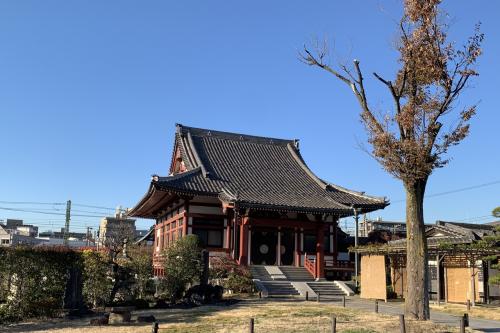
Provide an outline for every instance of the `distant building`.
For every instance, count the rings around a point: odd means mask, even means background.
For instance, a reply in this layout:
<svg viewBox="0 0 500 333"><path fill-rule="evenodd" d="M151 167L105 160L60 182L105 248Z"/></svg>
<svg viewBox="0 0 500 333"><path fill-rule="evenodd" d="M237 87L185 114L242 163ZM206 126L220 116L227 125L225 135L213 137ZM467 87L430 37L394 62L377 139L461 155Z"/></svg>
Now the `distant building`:
<svg viewBox="0 0 500 333"><path fill-rule="evenodd" d="M69 238L67 244L64 244L64 239L62 238L39 237L38 237L37 239L41 242L36 245L39 246L66 246L66 245L71 248L84 248L95 247L95 244L91 241L81 240L73 238Z"/></svg>
<svg viewBox="0 0 500 333"><path fill-rule="evenodd" d="M19 225L21 226L17 226L16 229L18 232L18 234L25 236L32 237L34 238L38 236L38 228L37 226L29 225Z"/></svg>
<svg viewBox="0 0 500 333"><path fill-rule="evenodd" d="M106 247L116 245L120 245L126 239L134 241L136 237L136 232L135 219L131 219L126 217L122 212L121 207L117 207L114 217L106 217L102 218L100 222L99 233L99 246ZM144 234L148 232L146 231Z"/></svg>
<svg viewBox="0 0 500 333"><path fill-rule="evenodd" d="M52 230L41 232L39 233L39 237L42 238L48 238L63 239L64 237L64 229L66 228L61 228L61 231L52 231ZM78 240L83 241L87 239L87 233L74 232L70 232L69 231L68 236L71 240L71 238Z"/></svg>
<svg viewBox="0 0 500 333"><path fill-rule="evenodd" d="M365 219L361 221L359 229L359 237L369 237L370 234L376 231L387 231L392 235L396 235L400 237L406 237L406 222L385 221L380 218L376 220Z"/></svg>
<svg viewBox="0 0 500 333"><path fill-rule="evenodd" d="M486 303L492 300L500 301L500 286L488 283L489 277L498 274L499 270L493 269L487 261L471 259L471 253L475 253L475 258L479 257L500 256L500 251L494 247L490 248L476 249L472 252L467 252L466 247L450 248L442 247L443 244L463 245L470 244L496 234L495 226L490 224L477 224L442 221L437 220L435 224L426 226L427 249L429 274L429 299L455 303L463 303L472 299ZM357 252L361 254L361 298L388 299L387 285L390 284L392 291L399 297L405 297L407 284L406 254L407 248L407 239L389 240L384 246L361 247Z"/></svg>
<svg viewBox="0 0 500 333"><path fill-rule="evenodd" d="M0 224L0 246L32 245L40 244L38 243L42 242L36 238L38 231L38 227L30 225L24 225L22 220L7 219L6 224Z"/></svg>
<svg viewBox="0 0 500 333"><path fill-rule="evenodd" d="M6 225L7 229L15 229L19 226L22 226L23 224L23 220L17 219L7 219L6 221Z"/></svg>

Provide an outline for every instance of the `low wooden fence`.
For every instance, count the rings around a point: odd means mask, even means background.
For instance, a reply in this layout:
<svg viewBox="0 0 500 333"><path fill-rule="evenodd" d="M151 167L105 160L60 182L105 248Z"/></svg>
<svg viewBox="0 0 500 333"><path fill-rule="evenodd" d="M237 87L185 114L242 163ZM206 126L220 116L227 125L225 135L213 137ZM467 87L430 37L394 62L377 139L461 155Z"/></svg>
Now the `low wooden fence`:
<svg viewBox="0 0 500 333"><path fill-rule="evenodd" d="M246 325L243 321L246 319L242 319L242 323L231 326L221 324L220 328L229 330L227 332L232 332L237 329L241 330L242 328L247 330L250 333L260 332L256 322L255 318L249 318ZM346 323L352 324L352 322L346 321L347 322L338 321L335 315L332 315L328 324L330 328L322 332L326 332L337 333L337 324ZM464 314L459 320L460 333L466 333L465 328L469 326L469 319L468 314ZM399 318L400 333L406 333L407 324L404 315L400 313ZM170 330L166 327L161 327L157 321L152 324L152 333L160 333ZM310 328L319 323L310 323L304 322L304 329L309 331ZM375 313L379 313L379 301L375 300L373 304ZM346 308L346 300L344 295L342 298L342 306ZM318 293L316 301L320 302L320 296ZM395 319L386 319L380 321L393 321ZM306 293L306 301L309 299ZM264 330L263 332L268 330Z"/></svg>

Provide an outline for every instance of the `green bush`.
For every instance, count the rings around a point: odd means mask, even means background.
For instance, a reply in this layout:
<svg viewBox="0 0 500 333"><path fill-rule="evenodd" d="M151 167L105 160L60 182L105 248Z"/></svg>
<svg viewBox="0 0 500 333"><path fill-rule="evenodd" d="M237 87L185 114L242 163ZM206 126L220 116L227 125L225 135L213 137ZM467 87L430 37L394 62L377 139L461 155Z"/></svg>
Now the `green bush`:
<svg viewBox="0 0 500 333"><path fill-rule="evenodd" d="M251 273L250 272L247 267L237 265L235 261L227 257L215 257L211 259L209 274L211 279L216 279L221 281L222 286L226 289L236 293L250 293L254 291L254 285Z"/></svg>
<svg viewBox="0 0 500 333"><path fill-rule="evenodd" d="M95 307L109 304L114 281L111 269L112 260L106 253L88 250L82 252L74 251L64 247L23 247L5 248L1 247L0 252L0 323L12 322L35 317L49 317L59 315L64 306L64 298L69 277L71 271L81 271L83 279L82 294L86 303L91 307ZM133 277L132 286L133 295L140 298L152 297L154 292L152 284L152 257L150 251L145 249L133 248L130 252L131 261L125 261Z"/></svg>
<svg viewBox="0 0 500 333"><path fill-rule="evenodd" d="M129 252L130 261L126 263L134 276L135 283L132 289L135 298L143 300L154 294L153 272L152 257L152 249L147 247L132 247Z"/></svg>
<svg viewBox="0 0 500 333"><path fill-rule="evenodd" d="M76 253L65 248L38 248L19 247L15 248L0 248L0 293L3 303L0 307L0 322L10 322L32 317L45 317L57 315L63 307L65 291L70 269L81 264L79 257Z"/></svg>
<svg viewBox="0 0 500 333"><path fill-rule="evenodd" d="M110 298L113 282L110 276L110 270L111 264L109 259L104 253L91 250L86 250L82 252L83 266L83 295L86 303L91 307L95 308L99 306L105 305L110 302Z"/></svg>
<svg viewBox="0 0 500 333"><path fill-rule="evenodd" d="M160 280L159 286L160 288L160 298L164 298L173 303L182 298L187 286L198 281L202 272L201 247L197 235L188 235L175 241L167 250L163 252L164 260L164 275Z"/></svg>

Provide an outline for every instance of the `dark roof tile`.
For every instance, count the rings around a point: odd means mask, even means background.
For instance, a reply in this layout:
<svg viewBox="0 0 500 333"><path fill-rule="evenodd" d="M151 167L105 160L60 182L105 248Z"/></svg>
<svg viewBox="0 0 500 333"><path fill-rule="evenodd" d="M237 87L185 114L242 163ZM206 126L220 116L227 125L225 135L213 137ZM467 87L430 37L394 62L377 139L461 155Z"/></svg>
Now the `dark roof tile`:
<svg viewBox="0 0 500 333"><path fill-rule="evenodd" d="M204 194L214 196L218 195L221 200L231 202L243 207L250 207L261 209L287 210L309 212L336 213L340 215L350 215L352 204L364 211L371 211L385 207L389 203L383 198L376 198L342 188L336 185L326 183L314 175L305 164L296 146L296 141L223 132L177 125L176 143L179 147L185 164L189 171L168 177L159 177L154 185L157 189L182 193Z"/></svg>

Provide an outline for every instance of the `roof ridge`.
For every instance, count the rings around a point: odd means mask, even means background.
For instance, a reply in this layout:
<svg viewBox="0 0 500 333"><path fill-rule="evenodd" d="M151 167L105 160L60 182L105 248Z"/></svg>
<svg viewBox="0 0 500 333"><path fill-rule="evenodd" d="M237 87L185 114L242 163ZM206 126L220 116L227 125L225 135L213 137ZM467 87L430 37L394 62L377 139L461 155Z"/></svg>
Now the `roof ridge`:
<svg viewBox="0 0 500 333"><path fill-rule="evenodd" d="M187 139L194 158L199 167L201 167L202 172L205 177L208 178L210 174L207 170L202 161L200 158L192 139L191 133L188 131L187 135Z"/></svg>
<svg viewBox="0 0 500 333"><path fill-rule="evenodd" d="M159 176L155 175L153 181L154 183L168 181L185 177L196 173L202 170L200 166L197 167L187 171L171 175L167 176Z"/></svg>
<svg viewBox="0 0 500 333"><path fill-rule="evenodd" d="M366 195L361 192L357 192L334 184L332 184L323 180L317 176L312 171L307 165L298 151L293 147L289 144L288 149L294 158L299 164L304 171L317 183L324 189L326 190L330 187L334 188L340 191L346 192L353 195L372 200L377 201L381 201L386 202L385 197L380 197L370 196Z"/></svg>
<svg viewBox="0 0 500 333"><path fill-rule="evenodd" d="M354 191L338 185L323 181L324 182L329 186L341 191L343 191L353 195L368 199L370 200L387 202L385 197L372 196L364 194L365 192Z"/></svg>
<svg viewBox="0 0 500 333"><path fill-rule="evenodd" d="M314 180L318 185L324 189L328 188L327 187L327 184L314 174L307 165L298 151L293 147L289 144L287 147L292 156L299 165L306 173L306 174Z"/></svg>
<svg viewBox="0 0 500 333"><path fill-rule="evenodd" d="M295 139L287 139L270 137L254 135L232 132L223 131L201 128L186 126L180 124L176 124L179 133L191 133L191 135L196 136L210 137L238 141L249 141L264 144L284 144L295 143L299 140Z"/></svg>

